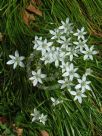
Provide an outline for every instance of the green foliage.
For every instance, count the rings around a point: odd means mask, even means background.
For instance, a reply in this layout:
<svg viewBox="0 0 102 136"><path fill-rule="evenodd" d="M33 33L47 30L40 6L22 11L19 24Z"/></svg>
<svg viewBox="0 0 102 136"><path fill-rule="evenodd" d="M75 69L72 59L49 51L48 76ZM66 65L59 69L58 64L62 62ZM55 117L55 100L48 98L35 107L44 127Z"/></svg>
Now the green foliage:
<svg viewBox="0 0 102 136"><path fill-rule="evenodd" d="M1 136L15 136L14 133L9 129L11 128L7 128L9 127L4 124L1 124L0 122L0 132Z"/></svg>
<svg viewBox="0 0 102 136"><path fill-rule="evenodd" d="M102 4L101 0L94 1L92 0L42 0L42 5L40 8L43 12L43 17L36 16L36 21L31 23L29 27L25 25L22 19L21 14L26 5L27 1L23 0L16 1L12 0L7 1L3 0L0 5L0 30L4 36L4 40L0 44L0 106L0 115L5 115L9 118L10 122L15 121L16 125L24 128L24 136L28 135L31 136L37 136L40 130L46 129L52 136L102 136L102 53L101 55L102 47L100 46L102 43L102 19L101 15L102 11ZM32 50L32 41L35 35L45 36L49 39L48 30L52 29L59 25L60 21L66 19L66 17L70 17L71 21L75 24L75 28L83 26L86 28L90 35L90 44L96 44L100 54L96 56L98 57L90 65L93 70L95 76L91 77L92 84L91 85L93 89L93 95L88 94L88 100L85 100L81 106L76 102L74 102L70 95L66 93L69 99L65 100L59 89L48 90L46 89L44 90L40 88L32 87L28 80L28 76L26 73L26 68L24 69L18 68L17 70L13 70L12 67L7 67L6 63L8 59L8 55L14 53L15 50L18 49L22 55L26 56L26 61L29 59L28 56ZM46 125L44 126L38 123L31 123L31 119L30 114L33 110L34 106L40 109L40 110L48 115L48 120ZM64 103L53 109L49 100L51 96L55 96L64 100ZM4 125L0 125L1 129L0 131L9 135L12 132ZM79 61L79 65L84 69L89 66L89 64L84 64L84 61ZM37 59L40 55L36 55L32 67L38 63ZM50 84L46 86L52 86ZM46 69L49 70L48 66ZM96 32L97 34L93 33Z"/></svg>

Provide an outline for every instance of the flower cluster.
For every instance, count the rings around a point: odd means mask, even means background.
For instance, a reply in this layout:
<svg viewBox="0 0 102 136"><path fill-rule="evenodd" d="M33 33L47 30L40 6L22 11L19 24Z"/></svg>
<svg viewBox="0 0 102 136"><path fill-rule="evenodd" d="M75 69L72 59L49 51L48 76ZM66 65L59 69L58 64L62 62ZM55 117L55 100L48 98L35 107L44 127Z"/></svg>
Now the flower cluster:
<svg viewBox="0 0 102 136"><path fill-rule="evenodd" d="M68 17L65 22L63 21L61 21L62 25L55 29L49 31L51 35L51 38L48 42L48 39L44 39L44 41L42 37L39 37L35 36L34 46L33 49L41 52L41 56L40 61L41 59L44 63L44 65L51 64L53 65L54 64L59 73L62 72L62 79L60 80L58 80L58 82L61 86L61 89L65 89L69 91L71 95L75 96L74 97L74 100L78 100L79 103L82 103L82 97L87 97L85 94L86 91L91 90L90 84L91 82L92 81L88 81L88 76L91 74L87 72L89 68L82 74L79 73L79 67L77 63L78 58L83 58L83 61L86 61L93 60L93 56L98 53L94 49L94 45L90 46L87 44L87 40L85 37L86 33L84 27L83 27L75 32L74 33L74 28L72 22L71 24Z"/></svg>
<svg viewBox="0 0 102 136"><path fill-rule="evenodd" d="M32 118L32 122L34 122L38 121L44 124L45 126L45 122L47 121L47 115L42 114L44 113L40 114L40 112L35 108L34 107L34 111L35 112L31 113Z"/></svg>

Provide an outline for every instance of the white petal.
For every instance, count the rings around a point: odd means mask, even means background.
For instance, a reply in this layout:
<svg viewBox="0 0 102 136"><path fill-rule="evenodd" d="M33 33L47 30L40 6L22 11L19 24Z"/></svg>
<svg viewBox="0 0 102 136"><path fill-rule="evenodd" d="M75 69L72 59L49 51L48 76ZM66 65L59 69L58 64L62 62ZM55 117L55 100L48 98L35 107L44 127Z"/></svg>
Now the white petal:
<svg viewBox="0 0 102 136"><path fill-rule="evenodd" d="M73 55L70 55L70 61L74 60L73 59Z"/></svg>
<svg viewBox="0 0 102 136"><path fill-rule="evenodd" d="M90 86L87 85L85 86L87 90L91 90Z"/></svg>
<svg viewBox="0 0 102 136"><path fill-rule="evenodd" d="M10 65L14 63L16 61L12 60L9 60L6 64Z"/></svg>
<svg viewBox="0 0 102 136"><path fill-rule="evenodd" d="M78 99L78 97L76 95L74 98L74 101Z"/></svg>
<svg viewBox="0 0 102 136"><path fill-rule="evenodd" d="M88 97L86 95L83 94L80 96L84 97Z"/></svg>
<svg viewBox="0 0 102 136"><path fill-rule="evenodd" d="M12 59L15 59L15 56L11 55L8 56Z"/></svg>
<svg viewBox="0 0 102 136"><path fill-rule="evenodd" d="M75 68L74 71L75 72L79 69L77 68Z"/></svg>
<svg viewBox="0 0 102 136"><path fill-rule="evenodd" d="M84 55L84 60L88 59L88 55Z"/></svg>
<svg viewBox="0 0 102 136"><path fill-rule="evenodd" d="M63 80L58 80L58 83L63 84L66 82Z"/></svg>
<svg viewBox="0 0 102 136"><path fill-rule="evenodd" d="M63 25L58 28L60 29L64 29L64 26Z"/></svg>
<svg viewBox="0 0 102 136"><path fill-rule="evenodd" d="M73 75L70 75L70 80L72 81L74 77Z"/></svg>
<svg viewBox="0 0 102 136"><path fill-rule="evenodd" d="M41 74L41 78L45 78L47 76L45 74Z"/></svg>
<svg viewBox="0 0 102 136"><path fill-rule="evenodd" d="M34 77L30 77L29 80L35 80L35 78Z"/></svg>
<svg viewBox="0 0 102 136"><path fill-rule="evenodd" d="M32 71L32 75L36 75L36 72L34 71Z"/></svg>
<svg viewBox="0 0 102 136"><path fill-rule="evenodd" d="M89 55L89 57L92 61L93 60L93 56L91 55Z"/></svg>
<svg viewBox="0 0 102 136"><path fill-rule="evenodd" d="M52 30L50 30L50 33L53 35L55 35L55 32Z"/></svg>
<svg viewBox="0 0 102 136"><path fill-rule="evenodd" d="M79 75L76 73L73 75L77 78L79 78Z"/></svg>
<svg viewBox="0 0 102 136"><path fill-rule="evenodd" d="M95 46L91 46L90 50L93 51L94 47Z"/></svg>
<svg viewBox="0 0 102 136"><path fill-rule="evenodd" d="M19 57L21 61L25 59L25 58L26 57L23 56Z"/></svg>
<svg viewBox="0 0 102 136"><path fill-rule="evenodd" d="M81 105L82 102L82 98L80 97L78 97L78 100Z"/></svg>
<svg viewBox="0 0 102 136"><path fill-rule="evenodd" d="M94 55L98 53L97 51L93 51L92 54Z"/></svg>
<svg viewBox="0 0 102 136"><path fill-rule="evenodd" d="M48 46L50 46L54 43L52 42L47 43Z"/></svg>
<svg viewBox="0 0 102 136"><path fill-rule="evenodd" d="M86 77L87 76L83 75L82 80L85 81L86 81Z"/></svg>
<svg viewBox="0 0 102 136"><path fill-rule="evenodd" d="M76 92L74 91L70 91L71 96L72 95L76 95Z"/></svg>
<svg viewBox="0 0 102 136"><path fill-rule="evenodd" d="M37 74L41 75L39 74L41 74L41 69L38 69Z"/></svg>
<svg viewBox="0 0 102 136"><path fill-rule="evenodd" d="M90 84L91 82L92 81L87 81L86 84Z"/></svg>
<svg viewBox="0 0 102 136"><path fill-rule="evenodd" d="M15 56L18 57L19 57L19 54L17 49L15 52Z"/></svg>
<svg viewBox="0 0 102 136"><path fill-rule="evenodd" d="M36 86L38 82L36 78L33 82L33 86Z"/></svg>
<svg viewBox="0 0 102 136"><path fill-rule="evenodd" d="M61 87L61 89L65 88L66 86L64 83Z"/></svg>
<svg viewBox="0 0 102 136"><path fill-rule="evenodd" d="M55 62L55 66L58 67L59 65L59 61L57 59Z"/></svg>
<svg viewBox="0 0 102 136"><path fill-rule="evenodd" d="M74 66L72 62L70 65L70 69L72 70Z"/></svg>
<svg viewBox="0 0 102 136"><path fill-rule="evenodd" d="M77 42L76 42L72 42L76 45L80 44Z"/></svg>
<svg viewBox="0 0 102 136"><path fill-rule="evenodd" d="M82 80L81 79L77 79L79 83L82 83Z"/></svg>
<svg viewBox="0 0 102 136"><path fill-rule="evenodd" d="M17 62L15 62L13 66L13 68L14 70L17 66Z"/></svg>
<svg viewBox="0 0 102 136"><path fill-rule="evenodd" d="M54 102L55 102L55 100L52 96L51 98L51 101Z"/></svg>
<svg viewBox="0 0 102 136"><path fill-rule="evenodd" d="M77 89L81 88L81 84L79 84L75 86L75 89Z"/></svg>
<svg viewBox="0 0 102 136"><path fill-rule="evenodd" d="M19 66L24 67L25 67L24 63L22 61L21 63L20 61Z"/></svg>
<svg viewBox="0 0 102 136"><path fill-rule="evenodd" d="M32 119L32 121L33 123L36 119L34 116Z"/></svg>
<svg viewBox="0 0 102 136"><path fill-rule="evenodd" d="M62 76L66 77L67 76L70 74L67 72L65 72Z"/></svg>
<svg viewBox="0 0 102 136"><path fill-rule="evenodd" d="M38 79L39 83L43 84L42 83L42 81L39 77Z"/></svg>
<svg viewBox="0 0 102 136"><path fill-rule="evenodd" d="M77 36L78 36L78 33L75 33L72 35Z"/></svg>

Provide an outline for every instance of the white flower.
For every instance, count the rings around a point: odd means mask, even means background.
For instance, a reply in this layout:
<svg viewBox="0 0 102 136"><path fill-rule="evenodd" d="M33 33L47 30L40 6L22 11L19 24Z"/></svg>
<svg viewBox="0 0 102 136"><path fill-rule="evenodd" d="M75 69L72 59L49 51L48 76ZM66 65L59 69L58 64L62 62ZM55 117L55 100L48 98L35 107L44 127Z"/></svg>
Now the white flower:
<svg viewBox="0 0 102 136"><path fill-rule="evenodd" d="M93 71L89 68L85 70L87 71L85 73L86 77L87 75L91 75L91 74Z"/></svg>
<svg viewBox="0 0 102 136"><path fill-rule="evenodd" d="M42 84L42 79L46 77L46 75L41 73L41 69L37 69L39 70L37 72L33 71L32 70L32 74L33 76L28 79L31 80L33 84L33 86L36 86L38 82Z"/></svg>
<svg viewBox="0 0 102 136"><path fill-rule="evenodd" d="M64 36L62 37L60 38L62 39L58 40L58 44L59 42L62 46L61 47L62 49L66 49L67 50L70 45L72 45L70 41L71 41L71 38L67 38Z"/></svg>
<svg viewBox="0 0 102 136"><path fill-rule="evenodd" d="M99 52L95 51L94 50L94 46L91 46L90 48L87 46L85 46L85 51L82 51L82 53L86 55L84 55L84 60L88 60L89 59L93 60L93 55L97 54Z"/></svg>
<svg viewBox="0 0 102 136"><path fill-rule="evenodd" d="M58 80L58 83L62 84L61 85L61 89L66 88L70 91L71 89L72 84L73 85L72 81L67 78L63 79L65 80Z"/></svg>
<svg viewBox="0 0 102 136"><path fill-rule="evenodd" d="M47 53L43 54L42 58L40 58L43 62L44 60L44 63L45 65L49 63L52 63L53 61L53 57L51 53L49 52L45 52Z"/></svg>
<svg viewBox="0 0 102 136"><path fill-rule="evenodd" d="M17 50L15 52L15 56L11 55L8 56L12 59L8 61L7 64L9 65L13 64L13 68L14 70L17 66L24 67L24 63L21 61L24 60L25 57L23 56L19 56L19 54Z"/></svg>
<svg viewBox="0 0 102 136"><path fill-rule="evenodd" d="M39 118L39 121L45 125L45 123L47 120L47 115L45 115L42 113Z"/></svg>
<svg viewBox="0 0 102 136"><path fill-rule="evenodd" d="M33 49L37 49L40 45L41 40L42 42L42 37L35 36L35 40L33 41L32 41L34 45Z"/></svg>
<svg viewBox="0 0 102 136"><path fill-rule="evenodd" d="M62 100L56 99L52 97L51 96L51 100L53 104L51 105L55 106L63 102Z"/></svg>
<svg viewBox="0 0 102 136"><path fill-rule="evenodd" d="M78 57L78 53L77 55L78 51L73 47L69 47L67 52L66 55L67 56L69 56L70 60L71 61L72 61L74 56Z"/></svg>
<svg viewBox="0 0 102 136"><path fill-rule="evenodd" d="M63 60L62 63L60 66L62 69L62 73L66 71L67 67L69 67L69 62L66 62L66 64Z"/></svg>
<svg viewBox="0 0 102 136"><path fill-rule="evenodd" d="M83 74L82 79L77 79L79 83L79 85L78 83L75 87L75 89L81 89L83 93L84 92L87 90L91 90L90 86L88 85L92 82L86 80L86 76L84 75Z"/></svg>
<svg viewBox="0 0 102 136"><path fill-rule="evenodd" d="M82 103L82 99L83 97L87 97L88 96L84 95L82 91L78 90L74 91L70 91L71 95L72 95L76 96L74 97L74 101L77 100L79 100L77 101L81 104Z"/></svg>
<svg viewBox="0 0 102 136"><path fill-rule="evenodd" d="M72 81L74 77L79 78L79 75L75 72L79 69L78 68L74 68L74 67L73 63L71 63L64 74L61 76L66 77L68 76L71 81Z"/></svg>
<svg viewBox="0 0 102 136"><path fill-rule="evenodd" d="M58 28L64 31L64 34L65 32L68 36L70 33L73 33L72 29L73 31L72 23L69 23L69 17L68 19L67 17L65 22L63 21L61 21L62 25Z"/></svg>
<svg viewBox="0 0 102 136"><path fill-rule="evenodd" d="M88 41L86 40L80 40L77 42L73 42L76 46L77 44L76 49L79 48L81 52L85 46L87 46L86 42Z"/></svg>
<svg viewBox="0 0 102 136"><path fill-rule="evenodd" d="M87 32L84 32L84 27L82 27L81 30L77 29L77 33L74 33L73 35L78 37L78 40L81 39L85 40L83 39L85 39L84 36Z"/></svg>
<svg viewBox="0 0 102 136"><path fill-rule="evenodd" d="M61 37L63 33L62 31L58 29L53 29L55 30L50 30L51 35L52 33L52 38L50 39L55 39L59 40Z"/></svg>
<svg viewBox="0 0 102 136"><path fill-rule="evenodd" d="M37 42L39 43L39 47L38 45L37 50L40 50L42 53L42 55L46 53L46 51L49 51L50 50L50 46L54 43L52 42L47 42L47 39L43 40L45 41L41 41Z"/></svg>
<svg viewBox="0 0 102 136"><path fill-rule="evenodd" d="M32 115L30 116L33 116L32 121L32 122L37 121L39 120L40 112L35 108L34 107L34 112L30 114Z"/></svg>

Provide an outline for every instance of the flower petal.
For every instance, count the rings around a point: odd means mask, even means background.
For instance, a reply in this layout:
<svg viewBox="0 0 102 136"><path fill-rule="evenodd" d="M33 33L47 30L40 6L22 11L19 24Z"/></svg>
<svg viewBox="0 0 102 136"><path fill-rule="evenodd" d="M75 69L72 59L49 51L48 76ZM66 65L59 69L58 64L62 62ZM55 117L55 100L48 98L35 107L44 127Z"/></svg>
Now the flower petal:
<svg viewBox="0 0 102 136"><path fill-rule="evenodd" d="M6 64L10 65L14 63L16 61L12 60L9 60Z"/></svg>
<svg viewBox="0 0 102 136"><path fill-rule="evenodd" d="M70 91L71 96L72 95L76 95L76 92L74 91Z"/></svg>
<svg viewBox="0 0 102 136"><path fill-rule="evenodd" d="M77 89L81 88L81 84L79 84L75 86L75 89Z"/></svg>
<svg viewBox="0 0 102 136"><path fill-rule="evenodd" d="M19 57L19 54L17 49L15 52L15 56L18 57Z"/></svg>
<svg viewBox="0 0 102 136"><path fill-rule="evenodd" d="M13 68L14 70L17 66L17 62L15 62L13 66Z"/></svg>

